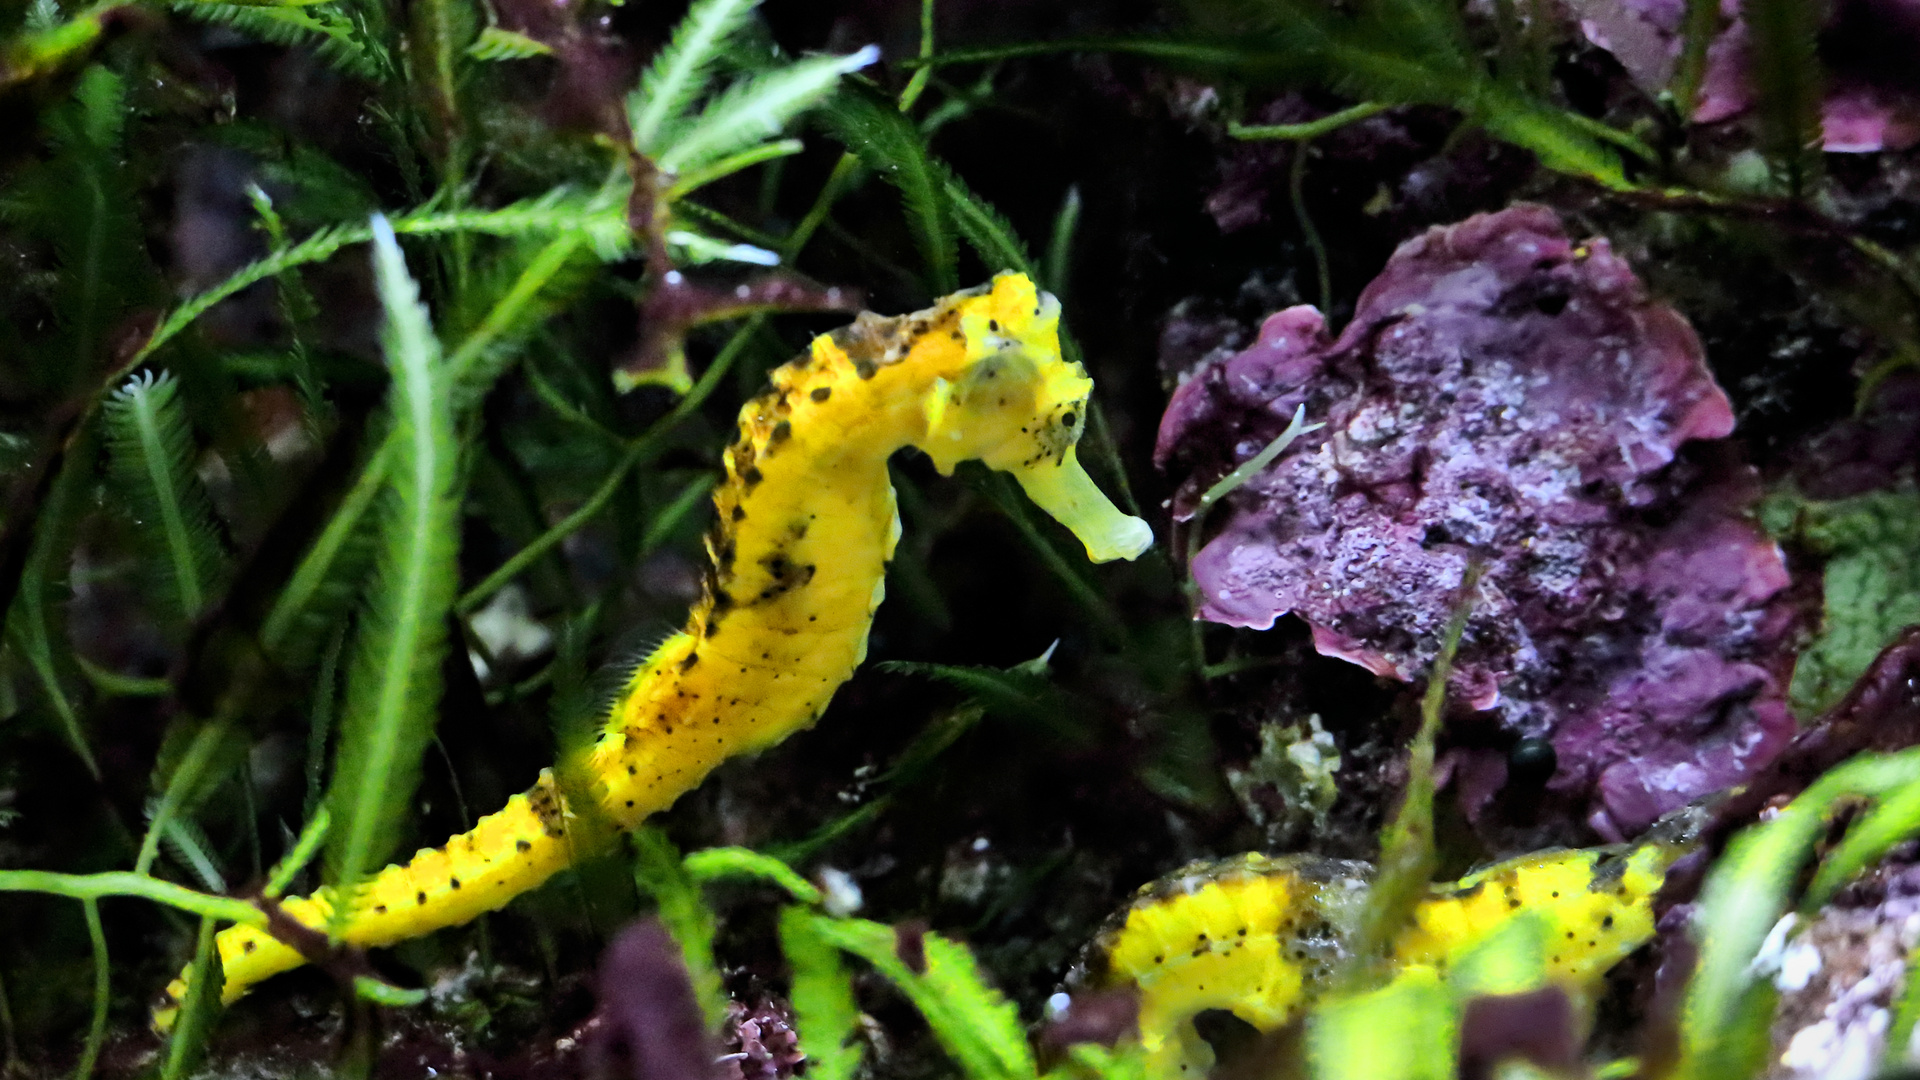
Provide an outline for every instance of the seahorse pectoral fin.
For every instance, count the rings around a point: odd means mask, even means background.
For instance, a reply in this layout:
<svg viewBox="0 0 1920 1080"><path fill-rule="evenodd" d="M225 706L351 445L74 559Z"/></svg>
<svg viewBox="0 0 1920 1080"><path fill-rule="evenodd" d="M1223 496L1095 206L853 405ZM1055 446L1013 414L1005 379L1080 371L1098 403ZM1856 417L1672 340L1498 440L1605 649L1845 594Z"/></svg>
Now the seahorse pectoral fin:
<svg viewBox="0 0 1920 1080"><path fill-rule="evenodd" d="M1078 460L1074 447L1068 449L1057 461L1050 459L1009 470L1033 502L1074 533L1083 542L1092 561L1132 560L1150 548L1153 542L1152 528L1143 519L1122 513L1093 481Z"/></svg>

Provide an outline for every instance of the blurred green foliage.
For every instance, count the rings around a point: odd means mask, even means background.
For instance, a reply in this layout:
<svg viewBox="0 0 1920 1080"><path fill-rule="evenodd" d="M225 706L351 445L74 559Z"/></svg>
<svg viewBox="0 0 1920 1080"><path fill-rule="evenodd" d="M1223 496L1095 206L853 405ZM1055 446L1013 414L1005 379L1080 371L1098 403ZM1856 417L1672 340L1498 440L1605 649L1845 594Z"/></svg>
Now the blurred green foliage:
<svg viewBox="0 0 1920 1080"><path fill-rule="evenodd" d="M1920 622L1920 495L1908 490L1871 493L1835 501L1809 500L1787 491L1776 494L1762 508L1763 520L1773 535L1822 559L1823 613L1816 638L1799 656L1791 686L1792 704L1802 717L1814 717L1835 705L1902 628Z"/></svg>

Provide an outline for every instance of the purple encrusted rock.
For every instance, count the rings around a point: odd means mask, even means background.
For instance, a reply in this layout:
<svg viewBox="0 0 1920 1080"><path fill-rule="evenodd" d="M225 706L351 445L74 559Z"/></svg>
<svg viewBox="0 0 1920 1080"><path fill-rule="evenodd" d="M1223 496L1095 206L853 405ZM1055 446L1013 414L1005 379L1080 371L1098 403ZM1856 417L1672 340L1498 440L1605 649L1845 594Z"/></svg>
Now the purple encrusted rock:
<svg viewBox="0 0 1920 1080"><path fill-rule="evenodd" d="M778 999L762 999L751 1007L734 1000L728 1001L728 1015L722 1029L723 1052L719 1060L722 1080L788 1080L798 1074L808 1055L800 1048L791 1007Z"/></svg>
<svg viewBox="0 0 1920 1080"><path fill-rule="evenodd" d="M1726 436L1734 424L1729 402L1708 373L1697 337L1678 312L1653 300L1604 240L1572 244L1549 209L1521 206L1431 231L1404 244L1360 298L1352 324L1330 341L1319 313L1301 306L1270 316L1251 347L1195 371L1173 395L1159 433L1155 460L1181 482L1175 517L1189 520L1198 493L1277 437L1298 405L1324 423L1226 500L1217 533L1192 563L1204 619L1263 630L1288 611L1309 622L1317 649L1393 679L1411 681L1430 666L1471 562L1484 567L1453 679L1455 699L1519 735L1551 737L1558 755L1557 790L1595 799L1591 821L1602 835L1634 834L1664 812L1743 777L1770 760L1793 731L1777 668L1794 624L1782 555L1745 513L1759 492L1748 470L1717 460L1675 460L1682 443Z"/></svg>
<svg viewBox="0 0 1920 1080"><path fill-rule="evenodd" d="M1907 148L1920 141L1920 83L1915 82L1911 59L1920 44L1920 0L1836 0L1826 6L1819 51L1828 78L1822 110L1822 149L1832 153L1862 153ZM1643 91L1654 96L1668 89L1682 46L1681 33L1686 5L1676 0L1566 0L1589 41L1613 54ZM1721 0L1719 7L1725 26L1711 41L1691 119L1698 123L1717 123L1750 112L1758 98L1754 46L1738 0Z"/></svg>

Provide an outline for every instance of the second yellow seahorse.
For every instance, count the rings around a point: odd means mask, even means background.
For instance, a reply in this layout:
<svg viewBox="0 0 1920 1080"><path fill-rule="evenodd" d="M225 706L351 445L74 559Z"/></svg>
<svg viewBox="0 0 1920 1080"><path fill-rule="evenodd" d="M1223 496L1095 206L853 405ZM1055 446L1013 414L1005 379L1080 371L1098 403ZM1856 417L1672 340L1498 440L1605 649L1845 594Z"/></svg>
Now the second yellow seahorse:
<svg viewBox="0 0 1920 1080"><path fill-rule="evenodd" d="M1098 986L1133 986L1139 993L1138 1035L1151 1080L1179 1080L1207 1075L1216 1059L1194 1021L1208 1010L1225 1010L1260 1032L1275 1032L1333 989L1350 961L1348 938L1367 894L1372 869L1368 864L1303 855L1273 857L1251 854L1193 865L1146 887L1097 939L1085 979ZM1610 968L1653 936L1653 899L1673 861L1692 848L1695 815L1681 811L1634 847L1543 851L1500 862L1452 883L1435 884L1392 943L1390 966L1395 978L1445 980L1451 966L1517 918L1537 920L1540 936L1538 962L1542 979L1583 998Z"/></svg>
<svg viewBox="0 0 1920 1080"><path fill-rule="evenodd" d="M923 449L943 473L974 458L1015 477L1033 501L1077 535L1095 561L1136 557L1152 543L1147 523L1116 510L1075 458L1092 384L1078 364L1063 361L1057 335L1059 305L1022 274L1002 274L988 286L949 296L926 310L892 319L864 313L851 325L815 339L806 353L772 373L770 389L741 409L738 439L725 453L726 479L714 498L718 519L708 543L713 569L685 630L666 641L632 675L583 765L598 814L629 828L692 788L723 760L773 744L815 721L861 660L900 528L886 461L906 445ZM379 873L357 890L338 937L354 946L383 946L470 920L539 885L574 859L568 801L549 772L536 785L462 835ZM217 935L229 1003L265 978L305 963L300 952L262 931L238 925ZM325 891L284 902L285 913L311 928L327 927L337 893ZM187 986L177 978L154 1022L169 1025Z"/></svg>

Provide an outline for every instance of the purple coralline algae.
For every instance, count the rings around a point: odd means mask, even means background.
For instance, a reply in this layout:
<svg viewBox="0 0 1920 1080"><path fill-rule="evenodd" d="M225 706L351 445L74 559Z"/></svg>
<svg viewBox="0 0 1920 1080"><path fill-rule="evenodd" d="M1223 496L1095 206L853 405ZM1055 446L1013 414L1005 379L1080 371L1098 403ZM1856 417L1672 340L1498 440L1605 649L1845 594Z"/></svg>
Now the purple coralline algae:
<svg viewBox="0 0 1920 1080"><path fill-rule="evenodd" d="M1402 245L1360 297L1352 322L1335 341L1317 310L1297 306L1270 316L1250 348L1203 365L1176 390L1160 427L1155 461L1180 482L1174 516L1190 521L1200 492L1279 435L1298 405L1323 424L1225 500L1217 533L1192 562L1202 619L1262 630L1289 611L1309 623L1317 650L1406 682L1429 669L1472 564L1483 567L1452 682L1456 704L1488 716L1513 735L1551 738L1558 760L1553 789L1591 803L1588 821L1604 837L1633 835L1668 810L1740 780L1768 762L1793 734L1781 668L1797 618L1781 553L1747 514L1760 491L1752 474L1713 448L1676 456L1685 442L1726 437L1734 424L1728 400L1709 375L1698 339L1680 314L1653 299L1603 239L1573 244L1549 209L1525 205L1433 230ZM1457 767L1467 812L1477 815L1506 779L1503 756Z"/></svg>
<svg viewBox="0 0 1920 1080"><path fill-rule="evenodd" d="M1835 0L1827 9L1819 48L1828 80L1822 109L1823 149L1829 152L1869 152L1910 147L1920 139L1920 86L1914 83L1910 60L1920 43L1920 0ZM1587 39L1612 53L1642 90L1652 95L1668 89L1682 47L1681 30L1687 5L1681 0L1567 0ZM1726 24L1710 44L1691 119L1699 123L1715 123L1747 114L1756 103L1758 73L1751 37L1738 0L1721 0L1719 7Z"/></svg>

